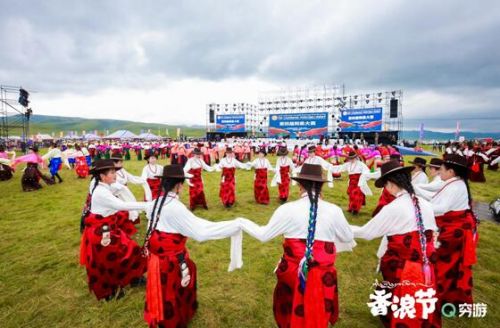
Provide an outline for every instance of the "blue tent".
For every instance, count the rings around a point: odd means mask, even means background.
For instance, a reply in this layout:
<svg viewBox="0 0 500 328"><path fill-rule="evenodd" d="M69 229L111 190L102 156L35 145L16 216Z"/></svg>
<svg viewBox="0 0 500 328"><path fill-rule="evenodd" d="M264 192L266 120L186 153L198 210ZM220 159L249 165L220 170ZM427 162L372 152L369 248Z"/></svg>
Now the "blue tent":
<svg viewBox="0 0 500 328"><path fill-rule="evenodd" d="M412 148L400 146L395 146L398 150L401 155L406 156L404 155L415 156L431 156L436 157L439 156L430 152L424 151L418 151Z"/></svg>

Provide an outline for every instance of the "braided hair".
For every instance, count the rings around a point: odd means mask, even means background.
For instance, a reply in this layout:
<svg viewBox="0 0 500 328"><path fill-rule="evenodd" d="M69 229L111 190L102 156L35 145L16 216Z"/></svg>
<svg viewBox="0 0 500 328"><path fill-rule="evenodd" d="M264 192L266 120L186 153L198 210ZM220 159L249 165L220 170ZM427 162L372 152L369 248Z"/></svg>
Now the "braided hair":
<svg viewBox="0 0 500 328"><path fill-rule="evenodd" d="M392 182L400 188L408 192L411 197L413 204L419 236L419 240L422 254L423 270L426 285L430 285L432 277L431 272L429 261L427 254L427 247L425 231L421 210L418 198L416 196L413 186L411 182L411 178L410 173L406 172L396 172L387 177L387 181Z"/></svg>
<svg viewBox="0 0 500 328"><path fill-rule="evenodd" d="M109 171L113 170L113 168L109 168L102 171L98 171L93 173L92 175L94 179L94 186L92 187L91 194L93 194L99 183L101 181L100 174L102 174L106 175Z"/></svg>
<svg viewBox="0 0 500 328"><path fill-rule="evenodd" d="M322 187L323 183L312 181L304 180L299 182L307 193L310 203L309 216L308 229L308 233L306 241L306 248L304 256L301 261L299 265L299 276L301 289L304 290L308 272L309 270L309 266L313 260L313 248L315 236L317 218L318 202Z"/></svg>
<svg viewBox="0 0 500 328"><path fill-rule="evenodd" d="M162 196L159 197L155 200L151 215L151 219L148 226L147 231L145 235L144 245L146 249L150 237L154 230L156 230L157 224L158 224L162 209L168 196L168 192L172 191L178 183L182 183L186 180L183 178L162 178L161 183L161 190L164 192Z"/></svg>

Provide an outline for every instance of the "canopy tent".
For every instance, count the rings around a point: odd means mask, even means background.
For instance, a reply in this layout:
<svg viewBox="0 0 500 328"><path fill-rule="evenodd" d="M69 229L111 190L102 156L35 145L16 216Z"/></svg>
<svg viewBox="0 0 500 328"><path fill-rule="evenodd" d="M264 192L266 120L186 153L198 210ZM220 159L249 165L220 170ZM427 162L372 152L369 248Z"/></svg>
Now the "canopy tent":
<svg viewBox="0 0 500 328"><path fill-rule="evenodd" d="M97 135L92 133L87 133L83 135L82 134L82 139L85 140L98 140L102 138Z"/></svg>
<svg viewBox="0 0 500 328"><path fill-rule="evenodd" d="M154 134L150 133L142 133L138 136L140 139L151 140L157 140L162 138Z"/></svg>
<svg viewBox="0 0 500 328"><path fill-rule="evenodd" d="M127 130L119 130L105 137L105 139L137 139L138 137L137 135Z"/></svg>
<svg viewBox="0 0 500 328"><path fill-rule="evenodd" d="M37 141L53 140L54 138L51 136L47 134L43 134L39 133L33 137Z"/></svg>
<svg viewBox="0 0 500 328"><path fill-rule="evenodd" d="M413 148L406 147L400 146L395 146L398 150L401 155L418 156L432 156L436 157L438 155L422 150L417 150Z"/></svg>

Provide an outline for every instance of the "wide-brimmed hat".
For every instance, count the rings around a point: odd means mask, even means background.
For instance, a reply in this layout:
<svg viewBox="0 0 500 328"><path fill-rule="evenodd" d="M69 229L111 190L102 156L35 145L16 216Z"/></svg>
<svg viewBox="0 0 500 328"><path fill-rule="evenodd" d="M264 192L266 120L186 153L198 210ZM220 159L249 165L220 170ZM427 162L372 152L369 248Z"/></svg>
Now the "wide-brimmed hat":
<svg viewBox="0 0 500 328"><path fill-rule="evenodd" d="M163 167L163 170L162 175L156 176L156 177L164 179L170 178L185 179L189 179L193 177L190 173L185 173L182 166L177 164L172 164L174 165L167 165Z"/></svg>
<svg viewBox="0 0 500 328"><path fill-rule="evenodd" d="M443 161L445 163L450 164L455 166L467 168L467 162L466 158L457 154L448 154L450 155L446 155Z"/></svg>
<svg viewBox="0 0 500 328"><path fill-rule="evenodd" d="M118 154L113 154L110 156L110 160L111 159L115 161L122 161L123 159L123 157L121 153L116 153Z"/></svg>
<svg viewBox="0 0 500 328"><path fill-rule="evenodd" d="M316 150L316 146L314 145L312 145L308 147L308 152L315 152Z"/></svg>
<svg viewBox="0 0 500 328"><path fill-rule="evenodd" d="M419 157L415 157L415 159L414 160L409 162L411 164L419 166L426 166L427 162L424 158Z"/></svg>
<svg viewBox="0 0 500 328"><path fill-rule="evenodd" d="M431 162L427 165L426 166L435 168L439 168L442 164L443 162L444 161L438 158L433 158L429 161Z"/></svg>
<svg viewBox="0 0 500 328"><path fill-rule="evenodd" d="M405 167L401 166L400 162L396 160L390 160L382 165L381 168L381 177L379 178L375 181L375 187L380 188L384 187L386 181L389 176L395 173L401 172L410 174L409 173L415 168L412 166L407 166Z"/></svg>
<svg viewBox="0 0 500 328"><path fill-rule="evenodd" d="M286 156L288 154L288 150L287 147L279 147L278 151L277 152L277 156Z"/></svg>
<svg viewBox="0 0 500 328"><path fill-rule="evenodd" d="M92 175L108 169L114 169L117 171L121 169L121 167L116 167L114 161L111 159L102 159L94 161L93 166L89 171Z"/></svg>
<svg viewBox="0 0 500 328"><path fill-rule="evenodd" d="M299 174L298 173L297 177L292 177L292 179L299 182L302 181L306 181L321 182L323 183L328 181L323 176L322 168L320 165L304 163Z"/></svg>
<svg viewBox="0 0 500 328"><path fill-rule="evenodd" d="M202 155L202 153L200 149L199 148L195 148L193 151L193 155Z"/></svg>

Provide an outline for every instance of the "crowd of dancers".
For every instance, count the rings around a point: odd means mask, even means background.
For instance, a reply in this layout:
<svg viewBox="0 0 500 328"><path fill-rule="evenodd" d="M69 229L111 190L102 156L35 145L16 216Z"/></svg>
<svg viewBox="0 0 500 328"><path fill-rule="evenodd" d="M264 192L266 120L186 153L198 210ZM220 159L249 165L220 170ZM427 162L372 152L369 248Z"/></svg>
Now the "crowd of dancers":
<svg viewBox="0 0 500 328"><path fill-rule="evenodd" d="M42 157L34 146L28 155L18 156L1 148L2 170L12 173L20 162L28 163L22 178L23 191L38 189L41 178L50 183L63 182L58 172L64 166L73 168L80 179L91 175L87 199L81 219L80 264L86 268L88 286L97 299L113 300L123 297L125 286L146 286L144 318L150 327L186 327L197 310L197 271L186 247L188 237L198 241L231 238L229 272L242 266L242 231L264 243L283 235L283 255L276 269L277 282L274 293L273 312L278 327L325 327L336 322L339 314L337 273L334 262L338 253L355 249L355 238L370 240L382 238L378 251L379 269L385 281L392 283L391 294L401 296L417 290L399 282L409 279L419 286L433 287L438 302L435 311L428 316L399 317L390 309L381 318L385 327L441 327L440 304L473 304L473 265L477 262L478 222L473 212L469 181L485 182L484 165L495 171L498 167L500 148L495 144L449 145L442 156L429 160L417 157L407 165L395 147L389 146L294 144L276 141L235 140L215 143L201 142L130 143L61 145L54 143ZM254 171L254 197L257 204L270 204L269 185L278 187L277 197L281 203L265 226L259 226L247 217L212 223L192 213L198 207L208 209L202 177L203 171L221 173L219 199L228 209L236 203L236 169ZM362 226L350 225L341 208L322 196L323 185L330 187L344 174L348 179L348 213L359 214L372 192L366 181L373 179L381 193L372 219ZM123 167L131 158L132 150L138 160L146 160L141 176L134 176ZM142 247L132 238L140 223L140 212L145 212L148 225ZM144 190L144 201L137 201L129 188L129 184L140 184ZM189 189L189 206L184 205L179 198L186 181ZM289 201L291 185L297 185L301 195L298 200ZM39 170L47 163L51 175L46 175ZM170 165L160 166L157 159L169 159ZM270 153L277 157L275 166L267 159ZM417 314L422 314L422 308L417 308Z"/></svg>

